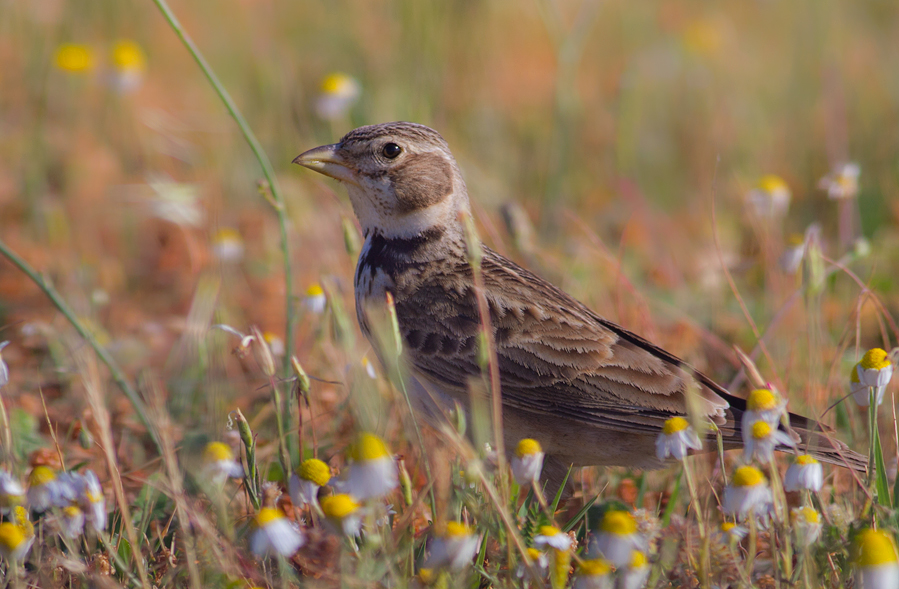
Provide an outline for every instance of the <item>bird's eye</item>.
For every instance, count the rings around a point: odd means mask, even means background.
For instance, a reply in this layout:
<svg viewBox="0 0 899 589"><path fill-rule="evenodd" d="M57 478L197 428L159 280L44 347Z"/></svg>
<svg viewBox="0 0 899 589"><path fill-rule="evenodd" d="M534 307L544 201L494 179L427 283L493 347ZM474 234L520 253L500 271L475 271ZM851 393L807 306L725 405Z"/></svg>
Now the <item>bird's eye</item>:
<svg viewBox="0 0 899 589"><path fill-rule="evenodd" d="M395 143L386 143L382 148L382 155L386 158L390 159L394 159L399 156L402 151L401 147Z"/></svg>

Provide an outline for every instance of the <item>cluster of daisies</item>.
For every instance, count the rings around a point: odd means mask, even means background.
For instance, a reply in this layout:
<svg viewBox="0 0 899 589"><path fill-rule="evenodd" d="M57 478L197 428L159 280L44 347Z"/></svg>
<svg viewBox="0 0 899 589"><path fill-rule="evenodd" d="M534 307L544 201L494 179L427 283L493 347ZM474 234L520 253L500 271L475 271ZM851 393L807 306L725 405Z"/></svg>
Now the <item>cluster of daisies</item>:
<svg viewBox="0 0 899 589"><path fill-rule="evenodd" d="M98 532L107 529L107 515L105 498L97 476L91 469L80 473L71 471L60 473L46 465L35 465L27 478L27 489L15 476L4 470L0 470L0 513L4 514L4 520L0 525L0 555L9 562L20 562L25 559L35 539L33 515L66 540L74 540L84 534L86 526Z"/></svg>
<svg viewBox="0 0 899 589"><path fill-rule="evenodd" d="M796 450L796 443L788 433L789 419L785 401L774 390L757 389L750 394L741 424L744 447L743 464L737 467L724 491L722 510L732 521L725 520L720 527L720 536L731 542L741 541L749 531L744 524L767 526L772 518L776 518L775 496L767 478L758 466L767 467L772 477L778 477L778 471L772 460L775 448L790 447ZM811 504L812 494L820 491L823 485L823 467L812 455L800 454L788 468L782 482L783 491L801 493L803 504L790 510L789 520L796 545L800 550L807 550L819 539L822 529L821 516ZM892 537L882 530L867 529L856 537L854 548L857 587L867 588L899 587L899 563ZM868 351L853 368L851 375L851 394L859 406L870 408L872 426L871 439L876 441L876 407L882 403L885 389L892 376L893 366L888 353L879 347ZM658 458L663 460L669 457L682 461L690 449L698 450L703 446L700 438L684 417L674 417L665 422L656 444ZM684 471L689 475L685 462Z"/></svg>

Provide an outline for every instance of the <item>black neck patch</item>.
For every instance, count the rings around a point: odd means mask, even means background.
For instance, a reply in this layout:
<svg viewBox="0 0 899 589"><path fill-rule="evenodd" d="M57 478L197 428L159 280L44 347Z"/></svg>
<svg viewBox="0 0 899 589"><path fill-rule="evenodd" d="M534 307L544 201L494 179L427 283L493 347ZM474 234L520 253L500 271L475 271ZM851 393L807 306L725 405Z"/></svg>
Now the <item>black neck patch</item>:
<svg viewBox="0 0 899 589"><path fill-rule="evenodd" d="M376 271L380 269L390 276L410 267L419 265L428 261L422 259L421 254L424 249L443 238L446 232L445 227L439 226L430 228L413 237L405 238L389 238L376 231L369 236L369 246L360 257L357 269L357 281L361 272L368 271L373 277Z"/></svg>

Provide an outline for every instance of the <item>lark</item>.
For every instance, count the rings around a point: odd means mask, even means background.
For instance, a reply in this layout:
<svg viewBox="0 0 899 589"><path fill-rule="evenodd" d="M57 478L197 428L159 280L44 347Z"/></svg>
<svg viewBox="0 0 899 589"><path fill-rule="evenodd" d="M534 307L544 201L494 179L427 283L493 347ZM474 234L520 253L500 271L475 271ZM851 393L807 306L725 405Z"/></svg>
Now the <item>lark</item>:
<svg viewBox="0 0 899 589"><path fill-rule="evenodd" d="M523 437L538 439L547 455L543 474L558 483L572 465L622 465L645 469L661 467L653 446L666 419L698 413L721 430L726 447L741 446L740 422L747 403L670 353L596 313L545 280L482 244L481 271L499 370L505 444L510 449ZM465 180L446 142L437 131L417 123L395 122L362 127L351 131L336 144L317 147L298 156L294 162L344 183L365 238L355 274L356 311L361 329L377 351L369 312L385 305L387 292L392 294L419 410L434 419L455 403L469 407L470 383L481 377L478 346L481 321L462 217L471 213ZM790 414L791 434L809 451L827 462L863 468L865 459L824 433L814 421Z"/></svg>

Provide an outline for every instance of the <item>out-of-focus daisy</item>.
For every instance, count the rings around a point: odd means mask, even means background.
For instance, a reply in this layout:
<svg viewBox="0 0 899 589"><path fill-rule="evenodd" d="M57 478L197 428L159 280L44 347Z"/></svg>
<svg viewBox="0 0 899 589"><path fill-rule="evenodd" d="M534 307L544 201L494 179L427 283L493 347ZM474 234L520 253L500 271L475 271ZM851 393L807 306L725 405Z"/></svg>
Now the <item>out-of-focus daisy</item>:
<svg viewBox="0 0 899 589"><path fill-rule="evenodd" d="M645 585L650 572L650 566L645 552L637 550L633 550L631 560L626 567L620 570L620 575L615 589L642 589Z"/></svg>
<svg viewBox="0 0 899 589"><path fill-rule="evenodd" d="M792 447L796 444L787 433L778 429L777 424L773 425L763 420L758 420L751 425L748 432L744 431L743 435L744 441L744 460L749 461L754 458L764 465L772 461L774 451L777 446L784 445Z"/></svg>
<svg viewBox="0 0 899 589"><path fill-rule="evenodd" d="M600 558L580 561L577 568L572 587L574 589L612 589L613 585L612 570L611 564L607 560Z"/></svg>
<svg viewBox="0 0 899 589"><path fill-rule="evenodd" d="M9 381L9 371L8 366L5 362L2 357L2 351L5 347L9 345L10 341L4 341L0 343L0 388L1 388L7 385Z"/></svg>
<svg viewBox="0 0 899 589"><path fill-rule="evenodd" d="M344 73L335 72L325 77L322 81L320 88L320 93L316 101L315 110L319 117L326 120L338 120L344 117L359 97L361 92L361 87L355 79Z"/></svg>
<svg viewBox="0 0 899 589"><path fill-rule="evenodd" d="M377 373L373 365L366 355L364 356L361 361L362 366L367 376L372 379L377 379Z"/></svg>
<svg viewBox="0 0 899 589"><path fill-rule="evenodd" d="M122 39L116 42L112 49L111 58L113 69L113 86L121 92L129 92L138 88L142 82L146 66L146 61L144 53L140 46L135 41Z"/></svg>
<svg viewBox="0 0 899 589"><path fill-rule="evenodd" d="M859 186L860 167L857 163L849 162L837 166L827 175L819 181L819 188L827 191L829 199L834 200L850 199L857 197Z"/></svg>
<svg viewBox="0 0 899 589"><path fill-rule="evenodd" d="M59 46L56 51L54 59L55 66L59 69L66 72L79 74L88 72L94 67L94 60L91 49L85 45L81 44L67 43Z"/></svg>
<svg viewBox="0 0 899 589"><path fill-rule="evenodd" d="M806 548L814 544L819 537L822 529L822 525L820 515L814 508L807 506L794 508L791 510L790 517L797 544L801 547Z"/></svg>
<svg viewBox="0 0 899 589"><path fill-rule="evenodd" d="M727 513L743 518L749 513L753 513L757 516L767 515L772 502L772 494L767 485L767 480L759 469L750 465L743 465L736 470L729 485L725 488L723 509Z"/></svg>
<svg viewBox="0 0 899 589"><path fill-rule="evenodd" d="M539 533L534 538L534 544L537 549L541 549L552 548L558 550L569 550L571 546L572 542L570 537L554 526L540 526Z"/></svg>
<svg viewBox="0 0 899 589"><path fill-rule="evenodd" d="M394 458L381 438L371 433L366 432L361 434L357 440L350 449L349 455L352 460L342 490L361 500L372 498L382 497L398 486L398 471Z"/></svg>
<svg viewBox="0 0 899 589"><path fill-rule="evenodd" d="M283 357L285 350L285 346L283 340L277 334L267 331L263 333L263 338L268 345L273 356L278 357Z"/></svg>
<svg viewBox="0 0 899 589"><path fill-rule="evenodd" d="M150 175L147 182L156 195L150 201L150 211L153 216L180 226L201 227L205 220L205 213L200 202L198 186L194 184L180 183L176 182L166 175L162 174Z"/></svg>
<svg viewBox="0 0 899 589"><path fill-rule="evenodd" d="M751 211L758 217L767 219L776 218L781 218L786 214L791 198L791 192L784 180L775 175L766 175L761 178L757 187L750 191L747 196L747 203Z"/></svg>
<svg viewBox="0 0 899 589"><path fill-rule="evenodd" d="M678 416L666 420L656 441L656 454L661 461L672 455L676 460L682 460L688 453L688 447L697 450L702 449L702 444L698 436L685 418Z"/></svg>
<svg viewBox="0 0 899 589"><path fill-rule="evenodd" d="M46 466L35 466L29 475L28 480L27 500L31 509L37 512L42 512L59 503L62 487L57 478L57 474L50 468Z"/></svg>
<svg viewBox="0 0 899 589"><path fill-rule="evenodd" d="M23 561L25 557L30 549L34 539L33 537L27 537L21 528L14 523L10 522L0 523L0 556L7 561Z"/></svg>
<svg viewBox="0 0 899 589"><path fill-rule="evenodd" d="M751 428L754 423L760 420L767 421L770 425L775 426L781 421L781 417L785 414L785 410L787 402L781 398L778 394L768 389L756 389L751 392L747 400L747 409L742 418L742 430L745 444L747 440L747 436L751 434Z"/></svg>
<svg viewBox="0 0 899 589"><path fill-rule="evenodd" d="M212 251L215 257L220 261L224 263L232 263L240 261L243 257L245 250L244 243L239 232L233 228L227 227L222 227L213 236L211 246Z"/></svg>
<svg viewBox="0 0 899 589"><path fill-rule="evenodd" d="M850 374L850 390L854 400L860 407L868 407L870 403L870 392L868 386L863 383L859 380L859 373L860 363L856 363L852 368ZM878 406L882 400L882 396L878 401Z"/></svg>
<svg viewBox="0 0 899 589"><path fill-rule="evenodd" d="M306 306L312 313L321 314L326 308L327 301L325 293L321 285L317 283L315 283L308 287L304 301Z"/></svg>
<svg viewBox="0 0 899 589"><path fill-rule="evenodd" d="M570 537L554 526L541 526L538 533L534 538L534 544L537 549L551 549L549 567L551 586L555 589L563 588L567 583L570 566L572 541Z"/></svg>
<svg viewBox="0 0 899 589"><path fill-rule="evenodd" d="M855 589L896 589L899 585L899 558L897 558L896 548L892 537L882 530L867 529L860 532L855 538L853 545L855 572Z"/></svg>
<svg viewBox="0 0 899 589"><path fill-rule="evenodd" d="M60 534L65 537L71 539L77 538L83 533L85 521L85 515L78 505L73 504L62 508L58 518L59 530Z"/></svg>
<svg viewBox="0 0 899 589"><path fill-rule="evenodd" d="M784 478L784 489L789 492L793 492L805 489L816 492L820 491L823 485L823 469L821 464L814 458L808 454L804 454L797 457L794 463L788 468Z"/></svg>
<svg viewBox="0 0 899 589"><path fill-rule="evenodd" d="M526 558L537 570L542 575L546 573L548 566L548 558L546 552L536 549L538 548L529 547L526 551ZM521 563L516 571L516 576L519 578L523 578L526 573L525 566Z"/></svg>
<svg viewBox="0 0 899 589"><path fill-rule="evenodd" d="M861 360L856 366L857 383L853 383L853 396L858 405L867 407L870 402L869 387L874 389L876 402L878 406L882 403L885 390L892 377L893 367L887 352L880 348L874 348L867 351Z"/></svg>
<svg viewBox="0 0 899 589"><path fill-rule="evenodd" d="M459 522L448 522L443 533L434 537L429 546L430 554L425 564L426 568L437 569L446 568L450 570L458 571L463 569L469 565L477 552L479 545L479 538L471 527Z"/></svg>
<svg viewBox="0 0 899 589"><path fill-rule="evenodd" d="M291 556L303 545L304 539L299 531L284 515L280 509L269 507L263 507L254 518L255 529L252 534L250 541L250 546L253 553L260 556L274 553L286 557Z"/></svg>
<svg viewBox="0 0 899 589"><path fill-rule="evenodd" d="M6 471L0 470L0 513L7 513L19 505L21 505L25 502L26 496L25 490L19 481L12 475Z"/></svg>
<svg viewBox="0 0 899 589"><path fill-rule="evenodd" d="M748 531L745 527L740 526L733 522L729 522L725 521L719 526L718 535L719 540L724 544L738 543L747 535Z"/></svg>
<svg viewBox="0 0 899 589"><path fill-rule="evenodd" d="M242 466L236 459L231 449L227 444L220 442L209 442L203 451L201 476L204 481L209 481L212 485L220 487L229 478L239 478L243 476L244 472Z"/></svg>
<svg viewBox="0 0 899 589"><path fill-rule="evenodd" d="M87 470L83 476L84 486L81 491L80 496L80 501L87 517L87 522L91 524L96 530L105 530L107 525L107 515L105 498L97 476L92 470Z"/></svg>
<svg viewBox="0 0 899 589"><path fill-rule="evenodd" d="M341 531L348 536L354 536L358 535L361 527L361 520L360 505L348 494L337 494L325 497L321 501L321 508L329 523L337 530Z"/></svg>
<svg viewBox="0 0 899 589"><path fill-rule="evenodd" d="M637 529L637 523L633 515L627 511L611 509L604 514L590 547L591 551L596 550L602 553L603 557L619 568L626 566L631 560L633 551L645 549L645 542Z"/></svg>
<svg viewBox="0 0 899 589"><path fill-rule="evenodd" d="M318 505L317 496L318 490L330 481L331 475L329 466L324 462L318 459L312 458L304 461L300 466L297 472L292 475L289 482L289 491L292 502L300 508L306 504Z"/></svg>
<svg viewBox="0 0 899 589"><path fill-rule="evenodd" d="M517 445L511 461L511 468L516 482L520 485L524 485L536 482L539 478L542 468L545 455L539 443L535 439L526 438L519 441Z"/></svg>
<svg viewBox="0 0 899 589"><path fill-rule="evenodd" d="M787 244L780 258L779 263L782 270L788 274L795 274L798 270L804 256L806 248L805 240L805 236L801 234L791 234L787 239Z"/></svg>

